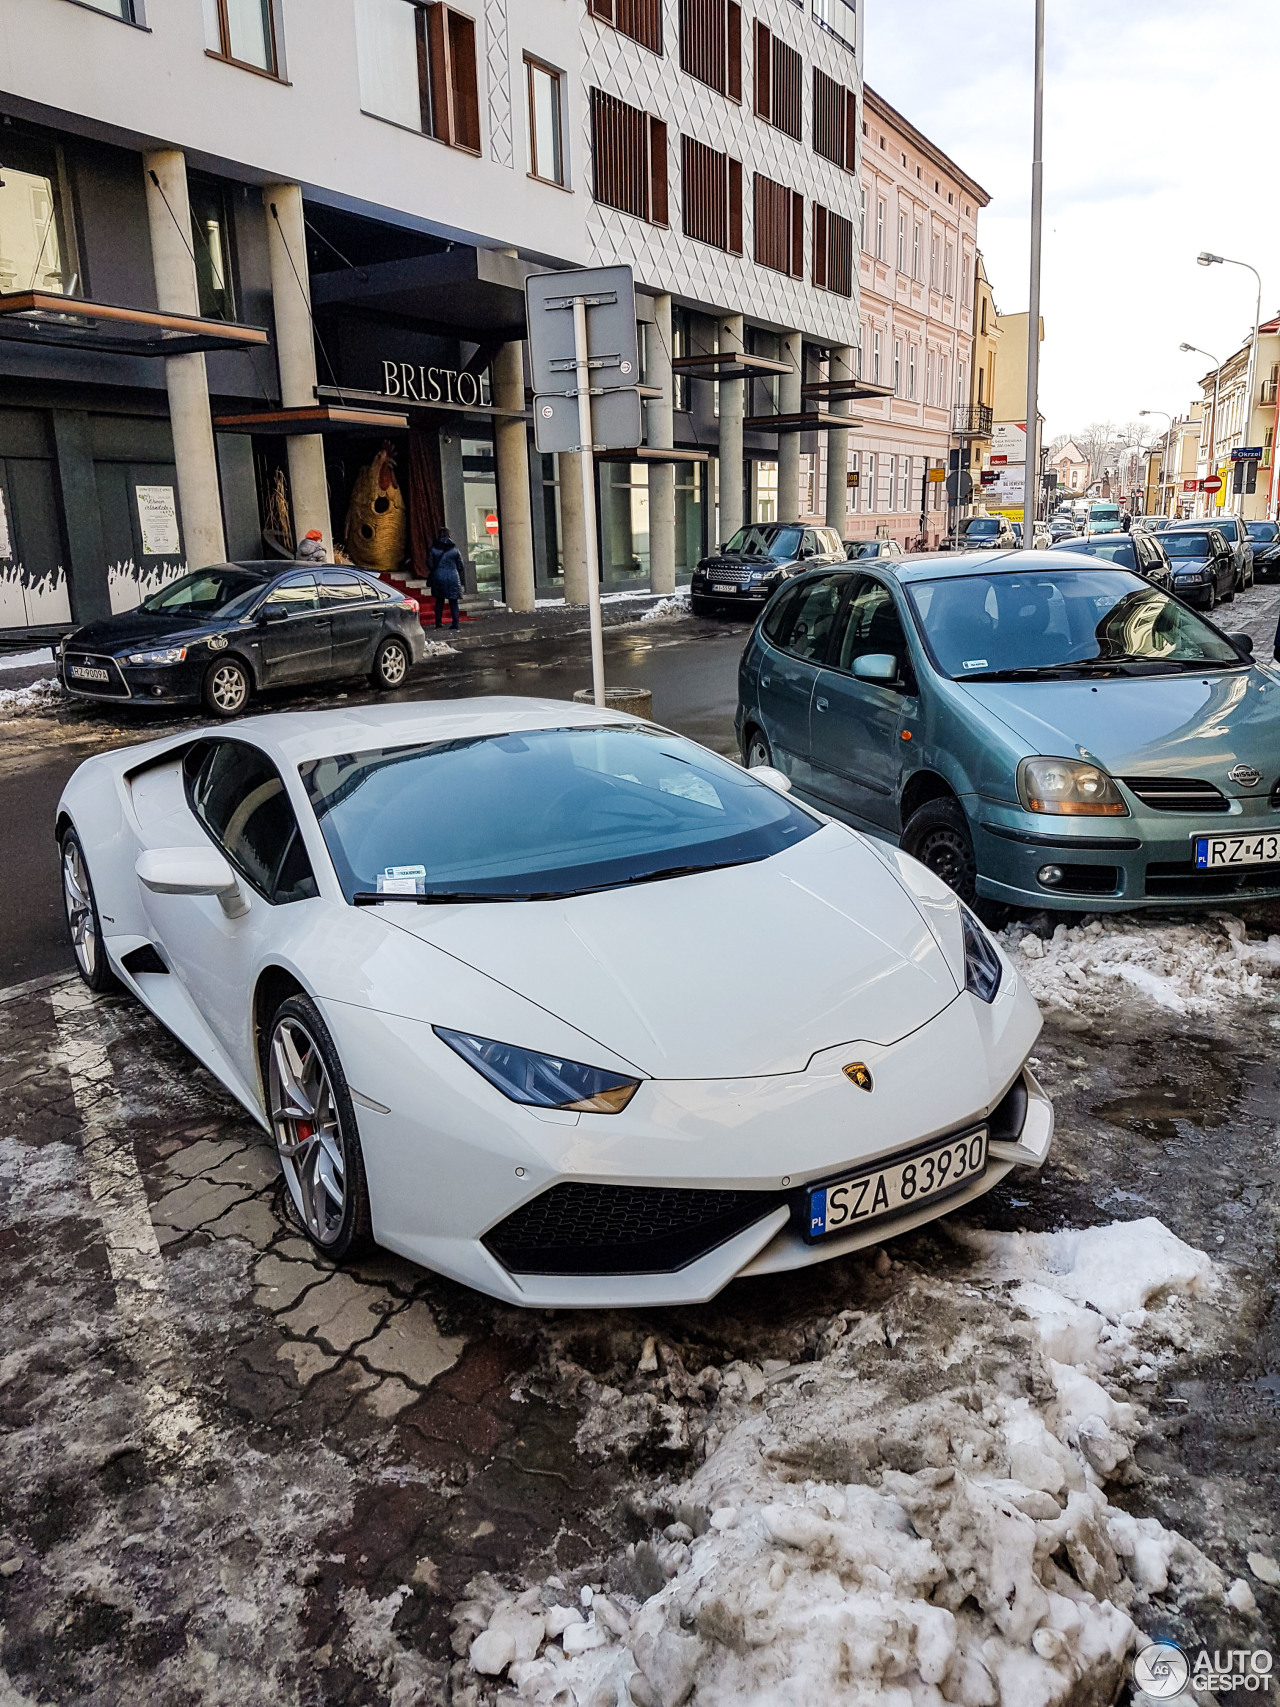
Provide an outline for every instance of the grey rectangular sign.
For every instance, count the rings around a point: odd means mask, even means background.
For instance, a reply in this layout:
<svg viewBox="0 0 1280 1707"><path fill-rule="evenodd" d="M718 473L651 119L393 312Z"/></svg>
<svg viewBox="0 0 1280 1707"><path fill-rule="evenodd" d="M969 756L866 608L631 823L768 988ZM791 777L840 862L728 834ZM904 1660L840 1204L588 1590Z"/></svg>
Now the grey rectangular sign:
<svg viewBox="0 0 1280 1707"><path fill-rule="evenodd" d="M628 448L639 445L642 436L641 401L635 388L609 392L591 399L593 446L610 448ZM541 455L580 449L578 402L576 397L540 395L534 401L535 443Z"/></svg>
<svg viewBox="0 0 1280 1707"><path fill-rule="evenodd" d="M633 272L629 265L605 268L569 270L530 276L526 281L527 326L533 390L537 393L566 391L574 388L574 318L571 299L577 294L587 297L588 354L592 362L591 385L605 389L638 386L640 379Z"/></svg>

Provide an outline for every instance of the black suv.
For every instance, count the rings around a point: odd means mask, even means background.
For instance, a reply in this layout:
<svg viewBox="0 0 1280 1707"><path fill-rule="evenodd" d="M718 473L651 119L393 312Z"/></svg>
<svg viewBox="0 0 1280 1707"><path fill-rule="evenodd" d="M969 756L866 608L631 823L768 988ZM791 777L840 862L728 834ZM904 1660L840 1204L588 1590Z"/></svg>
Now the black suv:
<svg viewBox="0 0 1280 1707"><path fill-rule="evenodd" d="M792 522L750 524L738 530L715 554L699 561L692 576L690 601L692 613L704 615L729 606L748 609L754 617L783 580L808 569L846 561L845 543L833 529Z"/></svg>

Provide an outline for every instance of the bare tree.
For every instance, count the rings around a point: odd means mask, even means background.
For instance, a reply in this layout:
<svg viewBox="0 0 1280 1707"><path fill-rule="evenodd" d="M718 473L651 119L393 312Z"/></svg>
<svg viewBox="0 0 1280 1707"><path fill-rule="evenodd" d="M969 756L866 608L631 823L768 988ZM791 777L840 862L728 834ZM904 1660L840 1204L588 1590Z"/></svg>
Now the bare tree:
<svg viewBox="0 0 1280 1707"><path fill-rule="evenodd" d="M1114 422L1093 422L1081 432L1074 435L1075 442L1082 453L1089 461L1089 485L1100 478L1103 469L1113 461L1118 439L1118 430Z"/></svg>

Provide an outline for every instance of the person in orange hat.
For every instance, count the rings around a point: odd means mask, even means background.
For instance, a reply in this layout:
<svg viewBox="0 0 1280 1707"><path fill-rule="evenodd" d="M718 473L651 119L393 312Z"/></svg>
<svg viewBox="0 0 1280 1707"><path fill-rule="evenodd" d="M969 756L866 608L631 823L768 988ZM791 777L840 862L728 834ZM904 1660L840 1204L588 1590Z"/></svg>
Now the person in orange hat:
<svg viewBox="0 0 1280 1707"><path fill-rule="evenodd" d="M320 530L314 529L308 531L300 543L296 554L297 560L312 563L324 563L328 561L323 542L323 536Z"/></svg>

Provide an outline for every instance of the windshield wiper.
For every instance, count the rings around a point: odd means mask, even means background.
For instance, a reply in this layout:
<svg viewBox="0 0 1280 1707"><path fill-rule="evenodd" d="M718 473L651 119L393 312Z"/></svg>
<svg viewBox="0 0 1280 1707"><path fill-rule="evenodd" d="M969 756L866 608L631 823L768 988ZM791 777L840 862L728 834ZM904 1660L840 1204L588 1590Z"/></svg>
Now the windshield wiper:
<svg viewBox="0 0 1280 1707"><path fill-rule="evenodd" d="M977 672L953 679L960 682L985 681L1013 681L1038 678L1059 678L1080 674L1112 672L1150 674L1171 670L1196 672L1207 669L1229 668L1248 661L1240 658L1228 660L1189 660L1129 654L1123 654L1108 658L1095 658L1035 666L1010 667L1006 669Z"/></svg>
<svg viewBox="0 0 1280 1707"><path fill-rule="evenodd" d="M377 892L357 891L352 895L352 905L371 906L387 902L407 902L422 905L489 902L531 902L569 899L619 888L730 868L752 862L745 860L728 861L671 866L604 883L566 889L517 893L493 893L451 890L435 890L422 893Z"/></svg>
<svg viewBox="0 0 1280 1707"><path fill-rule="evenodd" d="M494 893L447 890L435 890L422 893L380 892L356 891L351 898L354 906L370 906L388 902L408 902L422 905L485 902L521 902L535 900L561 898L559 893Z"/></svg>

